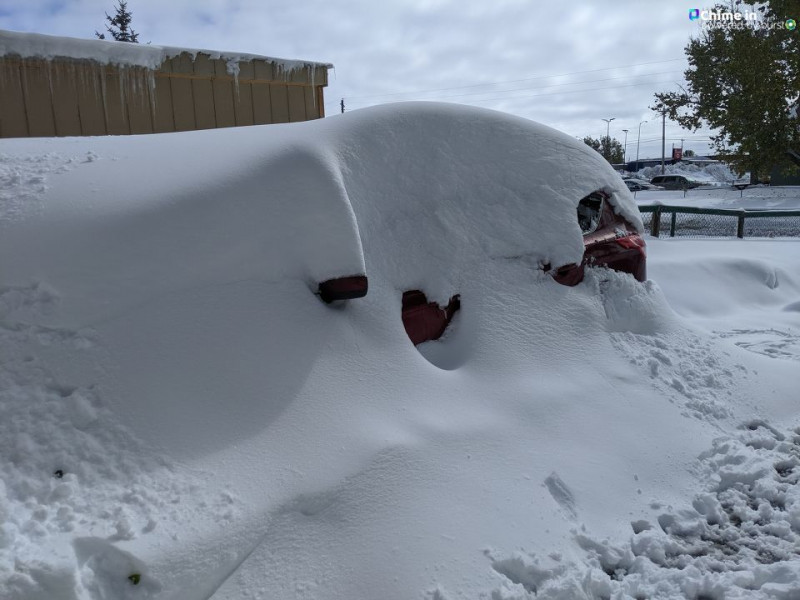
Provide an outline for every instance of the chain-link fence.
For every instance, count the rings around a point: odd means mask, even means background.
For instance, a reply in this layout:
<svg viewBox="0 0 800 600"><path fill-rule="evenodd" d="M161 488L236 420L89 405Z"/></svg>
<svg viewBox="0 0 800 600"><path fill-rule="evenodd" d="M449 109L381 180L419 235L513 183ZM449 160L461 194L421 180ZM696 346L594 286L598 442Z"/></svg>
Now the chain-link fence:
<svg viewBox="0 0 800 600"><path fill-rule="evenodd" d="M640 205L639 209L644 223L646 232L655 237L664 236L679 237L800 237L800 210L757 211L740 209L712 209L680 206Z"/></svg>

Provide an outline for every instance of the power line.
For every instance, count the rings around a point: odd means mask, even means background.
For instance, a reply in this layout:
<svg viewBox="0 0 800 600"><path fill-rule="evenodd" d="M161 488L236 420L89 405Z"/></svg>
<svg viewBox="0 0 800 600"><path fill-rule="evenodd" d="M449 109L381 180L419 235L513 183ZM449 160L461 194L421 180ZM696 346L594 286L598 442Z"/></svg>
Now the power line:
<svg viewBox="0 0 800 600"><path fill-rule="evenodd" d="M673 83L672 79L671 80L657 81L642 82L617 86L606 86L576 90L569 90L539 94L529 94L507 97L496 97L470 100L463 103L467 104L474 104L486 102L493 102L509 100L524 99L551 96L556 96L568 94L620 89L646 85L657 85ZM436 101L441 98L434 97L423 99L426 101ZM375 105L386 104L393 102L391 101L374 103ZM368 106L372 104L364 103L359 106ZM546 89L544 88L531 88L534 89ZM408 99L409 102L415 99Z"/></svg>
<svg viewBox="0 0 800 600"><path fill-rule="evenodd" d="M564 77L574 75L592 73L618 69L628 68L681 61L685 61L685 58L677 58L658 61L653 61L628 65L622 65L597 69L579 71L550 75L544 75L528 78L513 80L505 80L479 84L441 88L433 88L403 92L355 96L346 96L348 102L355 99L374 98L403 95L412 95L425 93L447 91L506 84L510 84L559 77ZM488 94L493 90L487 90Z"/></svg>
<svg viewBox="0 0 800 600"><path fill-rule="evenodd" d="M532 90L542 90L561 87L595 83L627 79L631 79L635 77L651 77L679 73L679 71L665 71L667 72L650 73L634 76L620 76L584 81L568 82L536 87L526 87L507 90L496 90L473 92L458 94L439 96L432 98L437 100L470 96L492 94L503 94L512 92ZM363 106L368 103L361 102L361 103L356 102L357 106Z"/></svg>
<svg viewBox="0 0 800 600"><path fill-rule="evenodd" d="M494 102L508 100L513 100L534 98L550 96L554 96L577 93L582 93L626 88L647 85L653 85L671 83L671 81L653 81L615 86L605 86L601 87L576 90L569 90L539 94L530 94L507 97L499 97L471 100L467 102L473 104L487 102ZM436 100L436 98L428 99L429 100Z"/></svg>

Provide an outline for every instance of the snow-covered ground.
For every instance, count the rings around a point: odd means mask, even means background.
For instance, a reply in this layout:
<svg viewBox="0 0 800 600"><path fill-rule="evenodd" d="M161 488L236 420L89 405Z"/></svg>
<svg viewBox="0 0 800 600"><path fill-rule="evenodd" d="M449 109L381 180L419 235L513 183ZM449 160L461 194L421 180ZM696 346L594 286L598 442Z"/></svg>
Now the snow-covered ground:
<svg viewBox="0 0 800 600"><path fill-rule="evenodd" d="M574 289L558 285L539 268L576 261L582 246L573 210L581 196L602 187L612 192L618 208L639 224L631 196L598 154L572 138L516 118L474 109L415 104L369 109L311 123L122 138L5 141L0 162L0 596L11 600L323 598L529 599L534 598L795 598L800 587L800 411L800 240L648 240L649 282L595 269ZM459 292L463 303L444 339L414 348L400 321L401 292L415 287L442 301ZM320 278L366 271L370 294L345 305L325 306L311 292ZM560 171L565 157L582 168Z"/></svg>

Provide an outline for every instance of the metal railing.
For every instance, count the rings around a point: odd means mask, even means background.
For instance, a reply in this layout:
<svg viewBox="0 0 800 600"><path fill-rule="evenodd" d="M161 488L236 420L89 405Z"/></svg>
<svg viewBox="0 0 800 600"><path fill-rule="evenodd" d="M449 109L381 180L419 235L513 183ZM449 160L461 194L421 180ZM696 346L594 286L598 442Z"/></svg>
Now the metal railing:
<svg viewBox="0 0 800 600"><path fill-rule="evenodd" d="M642 216L646 232L655 237L668 233L669 237L768 237L800 237L800 210L768 210L716 209L681 206L653 205L639 205L639 210Z"/></svg>

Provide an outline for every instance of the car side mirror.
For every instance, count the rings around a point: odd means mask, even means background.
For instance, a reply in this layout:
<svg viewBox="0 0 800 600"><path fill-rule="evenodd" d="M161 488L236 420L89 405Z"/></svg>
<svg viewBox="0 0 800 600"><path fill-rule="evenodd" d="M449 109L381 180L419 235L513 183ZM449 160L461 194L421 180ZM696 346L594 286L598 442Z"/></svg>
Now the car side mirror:
<svg viewBox="0 0 800 600"><path fill-rule="evenodd" d="M320 283L318 287L318 294L325 303L330 303L337 300L345 300L358 298L366 296L368 291L368 278L364 275L356 275L352 276L330 279Z"/></svg>

